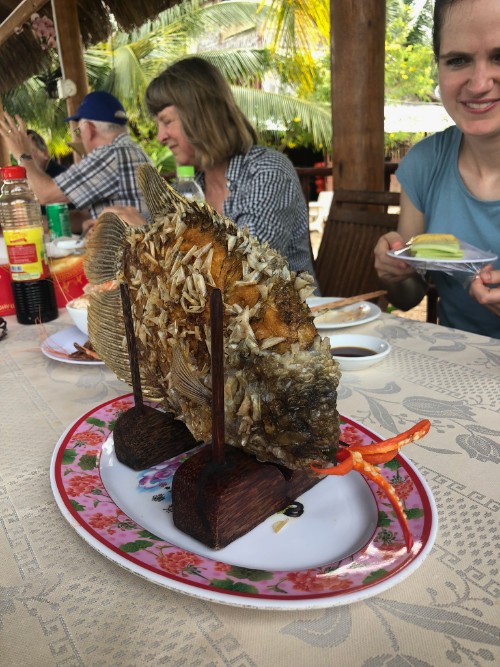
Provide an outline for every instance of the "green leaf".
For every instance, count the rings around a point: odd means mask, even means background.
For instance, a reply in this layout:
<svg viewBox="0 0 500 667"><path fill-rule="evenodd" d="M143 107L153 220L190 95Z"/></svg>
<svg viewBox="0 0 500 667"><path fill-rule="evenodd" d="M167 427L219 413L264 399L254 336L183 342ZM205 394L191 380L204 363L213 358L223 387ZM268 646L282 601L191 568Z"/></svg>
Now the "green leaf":
<svg viewBox="0 0 500 667"><path fill-rule="evenodd" d="M77 502L78 501L70 500L70 504L73 508L76 511L80 512L85 510L85 507Z"/></svg>
<svg viewBox="0 0 500 667"><path fill-rule="evenodd" d="M229 575L234 577L238 579L247 579L251 581L261 581L270 579L273 577L273 573L266 571L256 570L247 568L239 567L232 567L228 572Z"/></svg>
<svg viewBox="0 0 500 667"><path fill-rule="evenodd" d="M250 593L257 594L258 592L257 588L253 586L248 585L241 582L235 582L231 579L217 580L219 579L214 579L210 581L210 585L216 588L226 590L232 591L236 591L242 593Z"/></svg>
<svg viewBox="0 0 500 667"><path fill-rule="evenodd" d="M138 534L142 537L157 540L157 541L161 539L162 538L160 538L154 534L146 530L140 530L142 531L138 531Z"/></svg>
<svg viewBox="0 0 500 667"><path fill-rule="evenodd" d="M405 512L407 520L422 518L424 515L424 510L421 508L409 508L411 509L406 509Z"/></svg>
<svg viewBox="0 0 500 667"><path fill-rule="evenodd" d="M93 417L90 417L86 419L86 423L97 426L97 427L104 428L106 427L106 422L100 420Z"/></svg>
<svg viewBox="0 0 500 667"><path fill-rule="evenodd" d="M366 584L372 583L388 575L389 574L387 570L383 569L380 569L373 572L367 577L363 580L363 583Z"/></svg>
<svg viewBox="0 0 500 667"><path fill-rule="evenodd" d="M390 525L391 525L391 520L386 512L380 511L379 510L378 517L378 527L386 527Z"/></svg>
<svg viewBox="0 0 500 667"><path fill-rule="evenodd" d="M77 451L73 449L69 449L64 451L62 459L62 465L71 465L74 461L76 457L77 453Z"/></svg>
<svg viewBox="0 0 500 667"><path fill-rule="evenodd" d="M97 466L97 455L82 455L78 463L79 467L83 470L94 470Z"/></svg>
<svg viewBox="0 0 500 667"><path fill-rule="evenodd" d="M396 470L401 467L399 462L395 459L392 459L384 464L383 467L386 468L393 470Z"/></svg>
<svg viewBox="0 0 500 667"><path fill-rule="evenodd" d="M138 540L136 541L127 543L120 546L120 549L127 553L132 553L136 552L154 545L152 542L144 540Z"/></svg>

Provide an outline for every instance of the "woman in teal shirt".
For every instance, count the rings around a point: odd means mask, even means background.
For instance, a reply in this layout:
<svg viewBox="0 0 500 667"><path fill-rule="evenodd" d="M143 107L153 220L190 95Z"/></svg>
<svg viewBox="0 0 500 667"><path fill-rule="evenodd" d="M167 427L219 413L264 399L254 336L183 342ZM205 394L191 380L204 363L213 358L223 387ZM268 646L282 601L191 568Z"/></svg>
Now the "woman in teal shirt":
<svg viewBox="0 0 500 667"><path fill-rule="evenodd" d="M387 257L387 251L401 248L411 237L421 233L451 233L464 241L500 256L500 3L496 0L436 0L434 14L434 49L438 64L440 89L443 105L457 125L432 136L415 145L401 163L397 175L402 187L399 231L383 235L375 249L375 266L393 304L402 309L412 308L422 299L426 291L425 281L406 262ZM500 287L494 287L500 280L500 263L496 264L482 272L469 290L456 278L437 271L432 275L440 297L439 316L440 324L500 338Z"/></svg>

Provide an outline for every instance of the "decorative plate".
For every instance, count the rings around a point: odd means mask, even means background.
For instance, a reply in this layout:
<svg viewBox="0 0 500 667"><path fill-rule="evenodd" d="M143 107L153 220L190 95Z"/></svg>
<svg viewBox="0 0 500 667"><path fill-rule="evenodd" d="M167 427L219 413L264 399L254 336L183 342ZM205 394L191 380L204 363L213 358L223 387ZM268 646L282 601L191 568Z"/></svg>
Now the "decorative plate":
<svg viewBox="0 0 500 667"><path fill-rule="evenodd" d="M92 360L74 359L70 354L76 351L74 344L75 342L80 345L84 345L88 338L82 331L75 326L71 326L65 328L46 338L41 345L41 351L48 358L65 363L80 365L104 365L103 360Z"/></svg>
<svg viewBox="0 0 500 667"><path fill-rule="evenodd" d="M314 319L314 324L318 330L327 329L333 329L349 327L365 324L374 320L380 316L381 310L378 306L370 302L363 301L346 306L337 310L325 311L317 315ZM329 303L340 300L340 297L312 297L307 299L307 303L310 307L325 303Z"/></svg>
<svg viewBox="0 0 500 667"><path fill-rule="evenodd" d="M119 463L114 454L111 430L119 415L134 405L132 395L105 402L76 420L61 437L54 451L51 463L51 484L55 499L63 515L78 534L99 552L121 566L167 588L207 600L243 607L287 610L330 607L355 602L378 594L399 583L420 566L434 544L437 528L437 511L431 492L414 466L402 455L381 467L382 473L396 487L405 507L414 543L411 553L407 553L398 523L387 500L374 486L355 473L339 478L325 478L298 499L303 506L303 515L296 517L280 512L222 550L213 551L176 529L171 518L171 481L176 468L190 454L184 454L147 470L136 472ZM368 444L381 439L350 419L343 417L342 434L344 441Z"/></svg>

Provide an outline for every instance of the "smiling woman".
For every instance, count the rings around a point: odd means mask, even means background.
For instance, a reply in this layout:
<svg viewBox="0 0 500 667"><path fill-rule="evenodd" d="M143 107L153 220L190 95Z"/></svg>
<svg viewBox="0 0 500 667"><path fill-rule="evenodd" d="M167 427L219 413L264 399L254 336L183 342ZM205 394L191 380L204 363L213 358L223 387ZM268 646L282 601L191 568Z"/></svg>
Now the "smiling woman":
<svg viewBox="0 0 500 667"><path fill-rule="evenodd" d="M498 256L500 252L500 90L500 3L496 0L436 0L434 15L434 44L442 102L456 125L425 139L414 146L400 164L397 174L401 187L401 211L398 231L383 235L375 249L375 264L379 277L389 292L389 299L396 307L407 310L419 303L426 291L425 283L408 262L387 255L388 251L399 250L411 238L422 233L453 234L461 241ZM440 324L500 338L500 288L494 286L500 282L500 264L498 258L494 264L485 268L474 282L470 297L467 285L444 272L434 271L430 274L440 296L438 313Z"/></svg>
<svg viewBox="0 0 500 667"><path fill-rule="evenodd" d="M197 170L197 178L204 192L206 202L217 211L233 221L241 228L247 227L252 235L281 253L288 261L291 269L296 272L305 271L314 276L309 234L309 221L308 210L297 174L290 160L280 152L258 145L257 133L238 106L228 83L220 71L206 60L199 57L182 58L168 67L149 84L146 93L146 103L150 113L155 116L158 127L158 140L171 149L178 165L193 165Z"/></svg>

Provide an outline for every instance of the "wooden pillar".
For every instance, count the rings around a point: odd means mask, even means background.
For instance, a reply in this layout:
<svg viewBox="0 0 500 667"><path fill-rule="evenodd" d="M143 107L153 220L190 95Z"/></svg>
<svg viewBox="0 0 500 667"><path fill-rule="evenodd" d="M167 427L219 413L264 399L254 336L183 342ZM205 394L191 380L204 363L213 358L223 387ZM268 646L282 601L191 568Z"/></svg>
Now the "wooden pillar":
<svg viewBox="0 0 500 667"><path fill-rule="evenodd" d="M384 187L384 70L385 48L385 0L331 0L331 43L333 162L334 189L342 189L383 191ZM328 278L332 255L332 250L335 246L335 231L331 222L327 221L316 263L316 272L322 293L329 296L336 296L335 287ZM355 258L353 258L353 270L355 270Z"/></svg>
<svg viewBox="0 0 500 667"><path fill-rule="evenodd" d="M84 50L80 32L76 0L51 0L54 23L56 31L58 50L63 82L68 79L75 84L76 89L66 100L68 115L74 114L83 98L88 92L88 80L83 56ZM75 160L79 159L79 155L75 153Z"/></svg>
<svg viewBox="0 0 500 667"><path fill-rule="evenodd" d="M331 54L332 84L333 154L335 187L343 189L374 190L383 190L384 184L384 70L385 48L385 0L331 0L332 49Z"/></svg>
<svg viewBox="0 0 500 667"><path fill-rule="evenodd" d="M6 144L3 139L0 138L0 167L6 166L10 165L10 156ZM3 114L3 108L2 101L0 95L0 116L4 115Z"/></svg>

